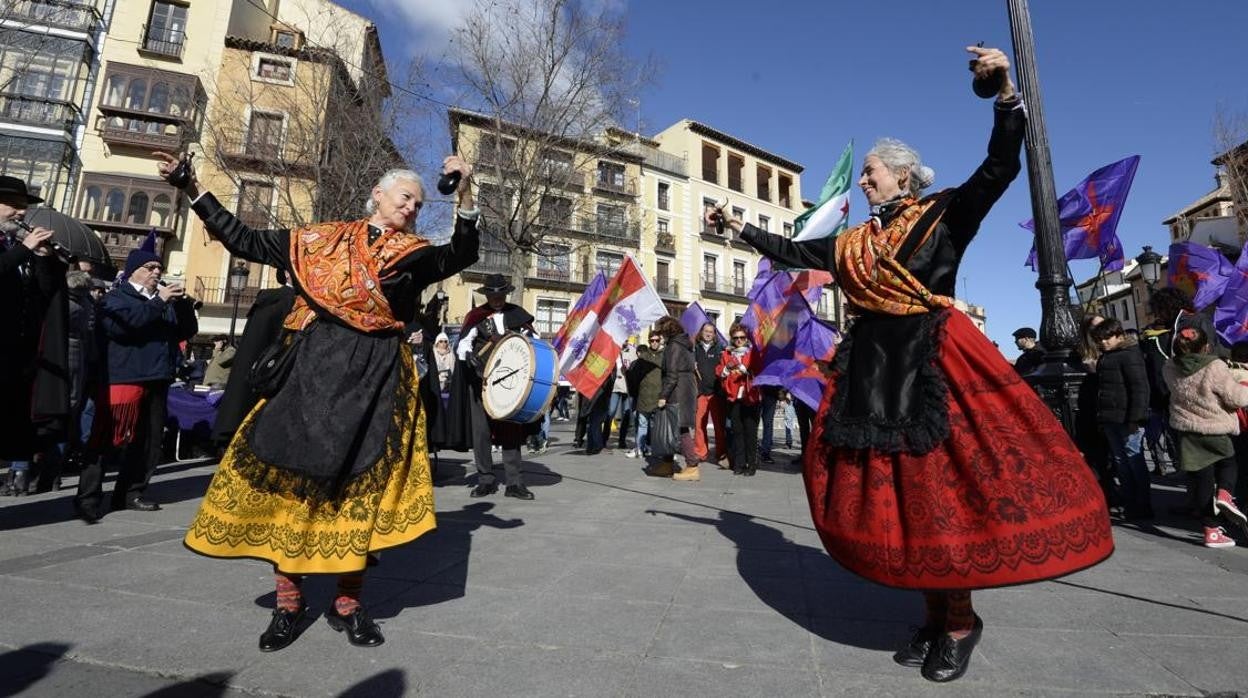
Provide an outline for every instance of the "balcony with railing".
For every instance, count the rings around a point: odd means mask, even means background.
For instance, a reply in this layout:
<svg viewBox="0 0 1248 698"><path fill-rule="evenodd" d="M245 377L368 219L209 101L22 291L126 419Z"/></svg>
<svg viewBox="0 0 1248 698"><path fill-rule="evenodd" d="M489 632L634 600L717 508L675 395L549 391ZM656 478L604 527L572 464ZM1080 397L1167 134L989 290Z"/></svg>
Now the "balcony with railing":
<svg viewBox="0 0 1248 698"><path fill-rule="evenodd" d="M59 0L6 0L0 7L0 18L10 19L26 23L51 26L93 34L103 15L96 3Z"/></svg>
<svg viewBox="0 0 1248 698"><path fill-rule="evenodd" d="M730 300L736 300L743 299L747 290L743 280L730 280L714 275L703 274L701 288L703 294L719 297Z"/></svg>
<svg viewBox="0 0 1248 698"><path fill-rule="evenodd" d="M677 299L679 296L679 289L677 279L659 277L655 279L655 288L660 297L670 299Z"/></svg>
<svg viewBox="0 0 1248 698"><path fill-rule="evenodd" d="M0 120L23 124L71 131L79 122L81 114L77 106L69 102L50 98L6 93L0 93Z"/></svg>
<svg viewBox="0 0 1248 698"><path fill-rule="evenodd" d="M638 192L636 178L630 177L620 178L599 176L595 176L593 186L596 192L624 196L636 196Z"/></svg>
<svg viewBox="0 0 1248 698"><path fill-rule="evenodd" d="M185 128L181 124L138 118L109 117L100 121L100 136L106 142L116 145L123 145L172 151L179 150L183 144Z"/></svg>
<svg viewBox="0 0 1248 698"><path fill-rule="evenodd" d="M675 235L669 232L658 232L656 235L656 251L675 255L677 251Z"/></svg>
<svg viewBox="0 0 1248 698"><path fill-rule="evenodd" d="M185 31L143 24L143 38L139 51L166 57L181 59L185 44Z"/></svg>
<svg viewBox="0 0 1248 698"><path fill-rule="evenodd" d="M207 306L220 306L214 310L219 310L221 306L233 305L235 298L235 290L230 288L228 277L201 277L196 277L192 294L196 300L203 302ZM241 307L250 307L262 289L257 286L246 286L238 290L238 300ZM209 312L214 309L206 307Z"/></svg>
<svg viewBox="0 0 1248 698"><path fill-rule="evenodd" d="M589 267L584 266L576 267L572 266L569 259L565 259L566 263L562 263L538 260L526 275L526 282L529 286L561 290L577 290L586 286L592 277Z"/></svg>
<svg viewBox="0 0 1248 698"><path fill-rule="evenodd" d="M627 244L640 245L640 227L637 221L627 222L608 219L593 219L593 233L597 236L615 244Z"/></svg>
<svg viewBox="0 0 1248 698"><path fill-rule="evenodd" d="M478 261L463 271L462 275L469 279L480 279L489 274L496 274L511 275L511 254L506 250L488 249L482 248L479 253Z"/></svg>
<svg viewBox="0 0 1248 698"><path fill-rule="evenodd" d="M281 139L269 133L256 133L243 129L219 132L215 136L215 146L218 154L223 161L241 169L270 172L278 171L309 174L315 169L317 156L313 149L301 149L290 143L283 143Z"/></svg>

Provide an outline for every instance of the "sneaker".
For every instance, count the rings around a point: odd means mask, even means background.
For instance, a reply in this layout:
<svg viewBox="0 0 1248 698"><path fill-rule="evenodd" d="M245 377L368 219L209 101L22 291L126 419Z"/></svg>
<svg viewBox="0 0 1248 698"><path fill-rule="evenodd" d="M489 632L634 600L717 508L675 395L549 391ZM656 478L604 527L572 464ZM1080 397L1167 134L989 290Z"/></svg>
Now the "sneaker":
<svg viewBox="0 0 1248 698"><path fill-rule="evenodd" d="M1214 515L1222 514L1233 520L1241 526L1248 524L1248 518L1237 505L1233 497L1227 490L1219 488L1213 502Z"/></svg>
<svg viewBox="0 0 1248 698"><path fill-rule="evenodd" d="M634 458L638 457L638 453L636 449L632 449L625 453L624 455L629 458Z"/></svg>
<svg viewBox="0 0 1248 698"><path fill-rule="evenodd" d="M1236 543L1233 539L1226 535L1225 530L1220 527L1205 527L1204 547L1215 548L1226 548L1235 547Z"/></svg>

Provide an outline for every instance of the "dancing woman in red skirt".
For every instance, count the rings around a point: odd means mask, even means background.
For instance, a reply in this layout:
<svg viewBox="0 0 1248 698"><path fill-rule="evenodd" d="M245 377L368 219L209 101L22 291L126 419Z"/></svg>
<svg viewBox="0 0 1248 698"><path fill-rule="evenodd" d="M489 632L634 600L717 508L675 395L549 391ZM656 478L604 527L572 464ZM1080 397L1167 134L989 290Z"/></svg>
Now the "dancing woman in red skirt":
<svg viewBox="0 0 1248 698"><path fill-rule="evenodd" d="M837 354L803 466L813 521L829 554L849 570L880 584L924 591L927 611L924 625L894 657L899 664L921 667L925 679L950 682L963 674L984 625L971 606L971 590L1053 579L1094 565L1110 555L1113 545L1105 502L1091 470L1051 412L980 331L952 305L959 263L985 215L1019 172L1026 113L1009 77L1009 60L997 49L971 48L976 75L1001 77L987 158L962 186L923 196L934 177L912 148L892 139L881 140L865 158L859 184L872 208L872 218L834 238L795 242L726 217L722 208L711 213L771 260L794 267L832 270L856 318Z"/></svg>

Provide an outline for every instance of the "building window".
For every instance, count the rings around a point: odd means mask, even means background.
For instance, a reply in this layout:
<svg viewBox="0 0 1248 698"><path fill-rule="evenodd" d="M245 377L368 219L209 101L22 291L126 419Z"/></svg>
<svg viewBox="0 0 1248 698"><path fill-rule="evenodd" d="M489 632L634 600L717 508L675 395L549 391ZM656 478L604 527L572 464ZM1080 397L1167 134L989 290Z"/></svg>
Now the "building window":
<svg viewBox="0 0 1248 698"><path fill-rule="evenodd" d="M489 133L481 136L478 146L478 161L483 164L496 166L502 168L514 168L514 162L516 141L508 139L501 139Z"/></svg>
<svg viewBox="0 0 1248 698"><path fill-rule="evenodd" d="M619 164L605 161L600 161L598 165L597 178L597 187L611 191L620 193L624 193L626 189L625 167Z"/></svg>
<svg viewBox="0 0 1248 698"><path fill-rule="evenodd" d="M273 44L280 48L294 50L299 48L301 43L299 33L293 31L281 29L274 29Z"/></svg>
<svg viewBox="0 0 1248 698"><path fill-rule="evenodd" d="M72 147L61 141L18 137L0 133L0 174L18 177L26 182L30 191L52 203L56 200L59 185L63 184L69 170L70 159L73 155Z"/></svg>
<svg viewBox="0 0 1248 698"><path fill-rule="evenodd" d="M782 228L784 237L792 239L794 232L794 228L793 224L789 223L783 223Z"/></svg>
<svg viewBox="0 0 1248 698"><path fill-rule="evenodd" d="M537 255L536 262L536 274L538 278L550 280L571 280L571 249L568 245L552 244L545 244Z"/></svg>
<svg viewBox="0 0 1248 698"><path fill-rule="evenodd" d="M721 313L716 310L704 310L711 324L718 328L719 324L719 318Z"/></svg>
<svg viewBox="0 0 1248 698"><path fill-rule="evenodd" d="M670 264L666 261L656 261L656 284L658 292L663 293L669 292L669 286L671 282L670 273Z"/></svg>
<svg viewBox="0 0 1248 698"><path fill-rule="evenodd" d="M789 175L781 173L778 177L778 185L779 205L788 208L794 208L796 204L792 196L792 190L793 186L792 179Z"/></svg>
<svg viewBox="0 0 1248 698"><path fill-rule="evenodd" d="M274 186L270 183L251 181L242 181L238 193L237 218L249 227L260 229L270 228L272 224L272 206L274 190Z"/></svg>
<svg viewBox="0 0 1248 698"><path fill-rule="evenodd" d="M535 329L544 336L549 337L558 333L566 320L570 304L566 300L544 299L538 298Z"/></svg>
<svg viewBox="0 0 1248 698"><path fill-rule="evenodd" d="M713 234L716 232L715 227L716 226L706 223L706 214L715 209L717 202L713 199L709 197L703 197L702 206L703 204L703 211L702 220L705 227L703 231L706 234Z"/></svg>
<svg viewBox="0 0 1248 698"><path fill-rule="evenodd" d="M771 169L757 164L756 173L756 184L757 198L770 202L771 200L771 177L772 173Z"/></svg>
<svg viewBox="0 0 1248 698"><path fill-rule="evenodd" d="M744 297L746 290L746 262L734 259L733 266L733 277L734 293Z"/></svg>
<svg viewBox="0 0 1248 698"><path fill-rule="evenodd" d="M255 65L254 63L253 75L263 81L285 84L293 84L294 68L295 63L294 59L260 54L254 54Z"/></svg>
<svg viewBox="0 0 1248 698"><path fill-rule="evenodd" d="M173 57L180 57L184 46L187 14L188 8L184 5L156 0L152 6L142 46L147 51Z"/></svg>
<svg viewBox="0 0 1248 698"><path fill-rule="evenodd" d="M560 181L568 180L574 171L574 159L571 153L558 150L548 150L542 153L540 164L540 172L545 177Z"/></svg>
<svg viewBox="0 0 1248 698"><path fill-rule="evenodd" d="M540 223L547 226L567 228L571 225L573 203L570 198L558 196L546 195L541 198L538 218Z"/></svg>
<svg viewBox="0 0 1248 698"><path fill-rule="evenodd" d="M703 264L703 288L706 290L716 290L717 272L717 256L704 253Z"/></svg>
<svg viewBox="0 0 1248 698"><path fill-rule="evenodd" d="M739 207L732 207L732 213L733 217L744 222L746 218L746 209Z"/></svg>
<svg viewBox="0 0 1248 698"><path fill-rule="evenodd" d="M770 217L760 214L758 217L758 226L762 231L770 232Z"/></svg>
<svg viewBox="0 0 1248 698"><path fill-rule="evenodd" d="M626 229L625 220L625 212L623 207L604 204L598 204L596 208L596 232L601 235L606 235L614 237L624 237Z"/></svg>
<svg viewBox="0 0 1248 698"><path fill-rule="evenodd" d="M604 273L608 279L613 278L622 265L624 258L624 254L602 251L598 251L595 256L596 268Z"/></svg>
<svg viewBox="0 0 1248 698"><path fill-rule="evenodd" d="M719 148L709 143L704 142L702 146L702 179L711 183L718 184L718 165L720 154Z"/></svg>
<svg viewBox="0 0 1248 698"><path fill-rule="evenodd" d="M657 232L660 234L669 234L669 221L666 219L657 219Z"/></svg>
<svg viewBox="0 0 1248 698"><path fill-rule="evenodd" d="M666 211L670 211L670 184L663 182L659 182L657 186L657 205L660 210Z"/></svg>
<svg viewBox="0 0 1248 698"><path fill-rule="evenodd" d="M742 175L745 164L744 157L730 153L728 159L728 187L733 190L739 192L744 192Z"/></svg>
<svg viewBox="0 0 1248 698"><path fill-rule="evenodd" d="M276 159L280 156L284 119L283 115L260 112L251 112L247 138L245 149L247 156Z"/></svg>

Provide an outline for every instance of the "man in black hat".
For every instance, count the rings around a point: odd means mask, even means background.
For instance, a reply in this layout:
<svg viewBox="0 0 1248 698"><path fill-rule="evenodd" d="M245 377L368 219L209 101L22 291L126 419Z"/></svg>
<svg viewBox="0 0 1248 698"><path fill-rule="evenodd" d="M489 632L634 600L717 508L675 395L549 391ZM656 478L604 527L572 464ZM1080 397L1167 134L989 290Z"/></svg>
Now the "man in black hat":
<svg viewBox="0 0 1248 698"><path fill-rule="evenodd" d="M460 390L469 404L469 426L478 477L478 483L471 493L471 497L482 497L496 493L498 488L492 458L491 443L501 446L505 481L505 496L526 500L534 500L534 494L524 486L520 470L521 461L520 448L524 441L528 425L489 419L482 405L482 381L479 373L470 363L470 357L480 351L485 344L509 331L519 331L535 335L532 325L534 318L520 306L507 302L507 294L514 290L514 286L501 274L490 274L476 292L485 296L487 302L472 309L465 317L461 330L461 339L457 348L459 363L452 382L462 381ZM457 394L453 384L452 395Z"/></svg>
<svg viewBox="0 0 1248 698"><path fill-rule="evenodd" d="M1044 358L1044 349L1038 345L1037 340L1038 335L1035 329L1028 327L1024 327L1014 330L1013 335L1016 346L1022 353L1016 360L1014 364L1016 371L1021 377L1033 372L1043 364Z"/></svg>
<svg viewBox="0 0 1248 698"><path fill-rule="evenodd" d="M125 266L125 280L118 282L102 301L98 313L105 340L109 389L107 432L95 431L122 452L122 464L112 495L112 509L159 510L159 505L145 497L148 484L162 453L162 436L167 414L167 391L174 378L180 355L179 343L195 335L198 327L192 304L180 284L160 285L164 267L160 256L153 251L141 248L129 252ZM101 496L99 473L83 471L78 500L85 512L98 513ZM97 421L103 410L97 409Z"/></svg>
<svg viewBox="0 0 1248 698"><path fill-rule="evenodd" d="M56 420L62 430L68 414L68 381L63 375L59 381L44 381L49 367L67 368L68 339L63 329L69 312L65 282L66 266L52 255L47 243L54 232L43 227L28 232L17 224L25 214L28 207L44 201L29 192L24 181L10 176L0 176L0 459L12 461L8 491L16 495L26 494L29 484L29 465L37 448L38 426L47 420ZM45 324L49 317L59 318L58 331L45 337ZM58 436L48 433L43 442L54 442Z"/></svg>

